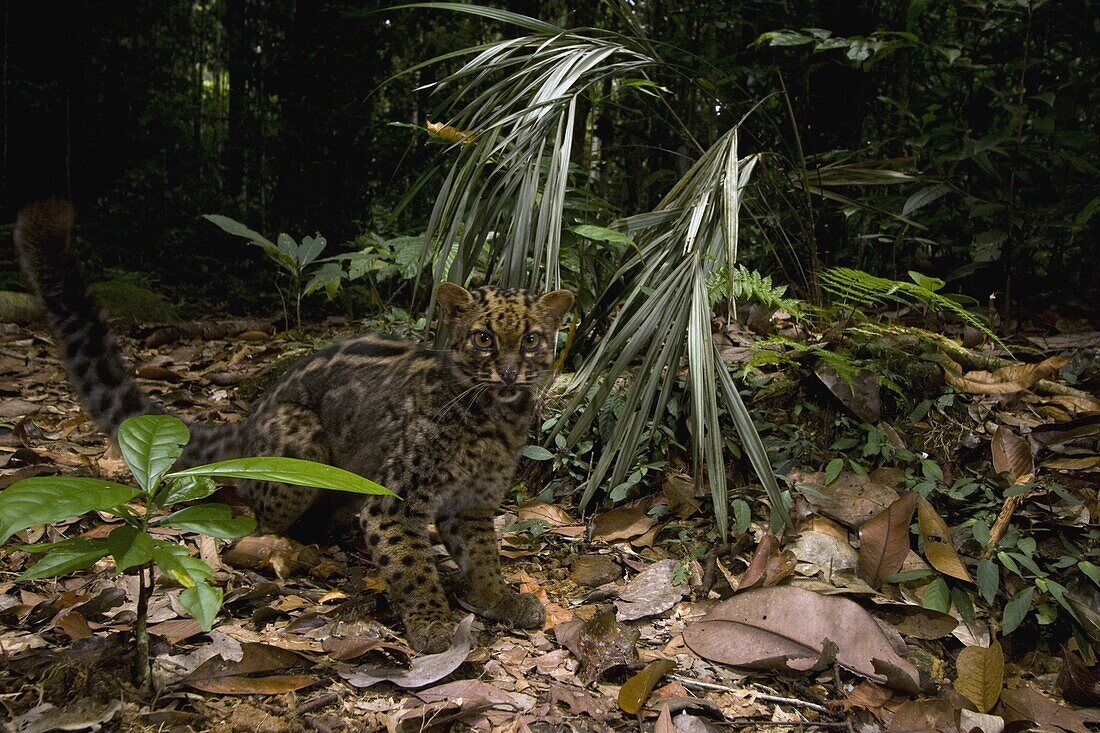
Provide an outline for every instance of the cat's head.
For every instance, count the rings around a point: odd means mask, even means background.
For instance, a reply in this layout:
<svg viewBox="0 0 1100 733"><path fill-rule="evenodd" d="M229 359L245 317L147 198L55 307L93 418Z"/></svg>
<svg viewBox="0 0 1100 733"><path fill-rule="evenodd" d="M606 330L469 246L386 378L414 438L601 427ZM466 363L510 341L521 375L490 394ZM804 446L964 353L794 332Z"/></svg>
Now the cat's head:
<svg viewBox="0 0 1100 733"><path fill-rule="evenodd" d="M549 376L555 356L555 338L564 316L573 305L574 297L569 290L556 290L540 296L531 295L524 290L483 286L469 291L454 283L444 282L436 288L436 297L441 306L445 322L450 332L452 357L456 366L475 383L490 384L505 399L517 394L521 387L541 384Z"/></svg>

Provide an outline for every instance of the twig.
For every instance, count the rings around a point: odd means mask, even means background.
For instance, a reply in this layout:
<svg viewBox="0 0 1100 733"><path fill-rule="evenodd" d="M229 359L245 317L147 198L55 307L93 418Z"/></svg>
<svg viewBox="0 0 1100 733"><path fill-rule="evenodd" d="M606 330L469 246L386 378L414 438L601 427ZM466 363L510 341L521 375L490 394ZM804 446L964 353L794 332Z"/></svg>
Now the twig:
<svg viewBox="0 0 1100 733"><path fill-rule="evenodd" d="M1021 493L1008 497L1005 501L990 531L990 536L983 554L986 558L991 555L1010 525L1013 515L1022 503L1033 494L1034 490L1028 490Z"/></svg>
<svg viewBox="0 0 1100 733"><path fill-rule="evenodd" d="M334 702L336 702L340 699L338 694L334 692L329 692L307 701L297 706L295 712L298 715L312 712L325 707Z"/></svg>
<svg viewBox="0 0 1100 733"><path fill-rule="evenodd" d="M790 705L807 709L824 714L831 714L830 710L824 706L811 702L797 699L762 693L752 689L740 689L714 683L707 682L671 673L668 678L676 680L688 687L694 686L698 688L716 691L737 693L750 692L755 699L773 703Z"/></svg>

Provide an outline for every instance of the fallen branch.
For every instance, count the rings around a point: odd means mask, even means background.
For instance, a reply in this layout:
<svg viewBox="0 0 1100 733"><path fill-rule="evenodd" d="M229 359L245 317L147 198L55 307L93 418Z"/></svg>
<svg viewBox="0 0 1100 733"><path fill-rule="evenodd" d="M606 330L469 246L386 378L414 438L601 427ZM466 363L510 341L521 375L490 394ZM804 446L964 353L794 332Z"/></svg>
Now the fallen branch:
<svg viewBox="0 0 1100 733"><path fill-rule="evenodd" d="M751 693L754 699L763 701L800 707L824 714L831 714L830 710L824 706L808 701L763 693L752 689L736 688L695 679L676 674L671 674L667 677L681 682L684 686L715 691L735 693Z"/></svg>

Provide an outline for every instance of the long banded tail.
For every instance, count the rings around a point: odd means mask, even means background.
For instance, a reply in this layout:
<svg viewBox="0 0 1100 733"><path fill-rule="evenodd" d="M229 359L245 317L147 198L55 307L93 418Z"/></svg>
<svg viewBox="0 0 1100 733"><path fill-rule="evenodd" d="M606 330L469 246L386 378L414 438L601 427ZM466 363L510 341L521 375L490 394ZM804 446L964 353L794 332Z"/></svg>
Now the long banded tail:
<svg viewBox="0 0 1100 733"><path fill-rule="evenodd" d="M142 392L123 360L115 336L87 286L78 260L70 245L75 213L69 201L45 200L28 205L19 213L13 236L22 270L44 306L66 370L85 411L112 437L125 419L134 415L165 412L161 406ZM186 448L180 464L190 465L239 454L236 425L190 425L192 440Z"/></svg>

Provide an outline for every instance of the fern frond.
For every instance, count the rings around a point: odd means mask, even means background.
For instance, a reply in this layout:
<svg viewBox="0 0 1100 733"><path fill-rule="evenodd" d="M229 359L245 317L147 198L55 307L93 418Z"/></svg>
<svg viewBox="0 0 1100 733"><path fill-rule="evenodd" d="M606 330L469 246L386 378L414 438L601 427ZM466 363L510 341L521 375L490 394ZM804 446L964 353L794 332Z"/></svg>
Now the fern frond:
<svg viewBox="0 0 1100 733"><path fill-rule="evenodd" d="M918 284L878 277L857 269L847 268L832 268L820 274L820 281L824 290L836 298L867 306L880 306L890 301L906 305L922 305L936 310L949 312L986 335L991 341L1008 352L1008 348L981 317L967 310L953 300Z"/></svg>

